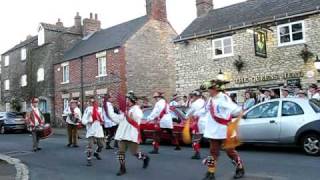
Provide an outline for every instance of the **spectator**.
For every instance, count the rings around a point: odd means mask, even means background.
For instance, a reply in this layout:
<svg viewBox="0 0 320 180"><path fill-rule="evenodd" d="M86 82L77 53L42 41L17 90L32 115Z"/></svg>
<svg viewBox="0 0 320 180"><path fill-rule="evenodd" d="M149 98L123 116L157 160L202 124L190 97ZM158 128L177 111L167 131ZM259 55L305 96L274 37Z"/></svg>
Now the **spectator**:
<svg viewBox="0 0 320 180"><path fill-rule="evenodd" d="M268 89L264 89L263 91L263 95L261 99L261 102L265 102L270 100L271 98L271 91Z"/></svg>
<svg viewBox="0 0 320 180"><path fill-rule="evenodd" d="M249 109L250 108L255 105L256 101L254 97L254 94L252 92L248 91L246 91L245 94L245 101L243 105L243 110L245 111Z"/></svg>
<svg viewBox="0 0 320 180"><path fill-rule="evenodd" d="M290 98L291 96L289 94L289 88L285 87L282 89L282 97L285 98Z"/></svg>
<svg viewBox="0 0 320 180"><path fill-rule="evenodd" d="M310 98L309 96L310 99L315 99L320 100L320 95L318 91L318 86L315 84L311 84L309 87Z"/></svg>
<svg viewBox="0 0 320 180"><path fill-rule="evenodd" d="M306 99L307 97L307 95L305 91L303 90L299 90L297 93L297 97L299 98Z"/></svg>
<svg viewBox="0 0 320 180"><path fill-rule="evenodd" d="M275 93L275 91L271 89L270 92L270 99L275 99L279 98L279 95Z"/></svg>
<svg viewBox="0 0 320 180"><path fill-rule="evenodd" d="M236 104L237 104L237 95L234 93L233 92L230 96L231 100Z"/></svg>
<svg viewBox="0 0 320 180"><path fill-rule="evenodd" d="M172 97L172 98L169 104L171 107L177 107L179 105L178 102L178 94L174 94Z"/></svg>

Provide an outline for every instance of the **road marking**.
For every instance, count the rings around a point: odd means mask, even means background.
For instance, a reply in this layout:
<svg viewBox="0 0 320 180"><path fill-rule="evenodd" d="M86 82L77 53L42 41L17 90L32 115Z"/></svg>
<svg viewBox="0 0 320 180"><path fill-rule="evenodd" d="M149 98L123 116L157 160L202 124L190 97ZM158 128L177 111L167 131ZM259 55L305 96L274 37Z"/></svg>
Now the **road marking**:
<svg viewBox="0 0 320 180"><path fill-rule="evenodd" d="M29 172L28 167L19 160L20 159L13 158L9 156L2 154L0 154L0 159L4 160L5 161L10 164L14 165L16 169L17 172L15 180L29 180Z"/></svg>

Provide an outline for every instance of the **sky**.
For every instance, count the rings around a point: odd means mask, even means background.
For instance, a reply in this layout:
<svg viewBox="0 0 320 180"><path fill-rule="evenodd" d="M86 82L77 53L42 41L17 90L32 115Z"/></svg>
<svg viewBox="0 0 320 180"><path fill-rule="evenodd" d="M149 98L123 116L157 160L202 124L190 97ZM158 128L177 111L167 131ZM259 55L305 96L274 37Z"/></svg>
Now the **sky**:
<svg viewBox="0 0 320 180"><path fill-rule="evenodd" d="M64 26L72 26L74 22L74 17L78 11L83 18L89 17L90 12L97 13L102 24L102 28L107 28L114 25L142 16L146 14L145 4L145 0L49 0L11 0L9 1L0 1L0 21L1 25L0 32L0 54L4 53L4 52L20 42L26 39L27 35L36 35L38 26L40 22L44 22L52 24L56 23L59 17L64 24ZM195 0L167 0L167 7L168 19L178 33L181 33L196 17L196 11ZM214 0L214 8L219 8L243 1L245 0Z"/></svg>

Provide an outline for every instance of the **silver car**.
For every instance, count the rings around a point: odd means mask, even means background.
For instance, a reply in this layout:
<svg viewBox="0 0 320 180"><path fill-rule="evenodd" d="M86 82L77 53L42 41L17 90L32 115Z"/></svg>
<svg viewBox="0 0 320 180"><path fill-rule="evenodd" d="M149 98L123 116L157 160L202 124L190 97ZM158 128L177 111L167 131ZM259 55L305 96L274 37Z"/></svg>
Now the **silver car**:
<svg viewBox="0 0 320 180"><path fill-rule="evenodd" d="M26 121L22 114L13 112L0 112L0 134L5 134L6 132L13 131L18 131L16 130L22 131L26 131Z"/></svg>
<svg viewBox="0 0 320 180"><path fill-rule="evenodd" d="M308 155L320 155L320 102L316 100L312 100L295 98L287 98L285 99L278 99L272 100L256 105L248 110L241 121L239 127L239 136L244 143L258 143L287 144L292 144L300 146Z"/></svg>

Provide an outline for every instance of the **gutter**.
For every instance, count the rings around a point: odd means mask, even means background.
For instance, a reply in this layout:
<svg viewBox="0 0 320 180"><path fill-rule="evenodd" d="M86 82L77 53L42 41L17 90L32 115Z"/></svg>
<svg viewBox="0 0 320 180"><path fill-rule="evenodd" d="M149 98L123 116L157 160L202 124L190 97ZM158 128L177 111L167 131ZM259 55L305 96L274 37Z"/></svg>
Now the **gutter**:
<svg viewBox="0 0 320 180"><path fill-rule="evenodd" d="M245 25L245 23L243 23L243 26L235 28L232 28L231 24L229 27L229 29L225 30L218 31L212 32L212 29L208 30L209 33L206 33L201 35L197 35L196 32L193 36L185 37L187 38L183 38L180 36L178 37L180 38L175 40L172 42L176 43L194 39L201 38L209 36L223 33L237 30L246 29L250 27L266 24L275 22L292 18L296 18L298 17L311 15L320 13L320 8L318 5L315 10L304 13L294 15L278 18L277 19L275 15L272 20L266 20L255 24L253 23L249 25Z"/></svg>

